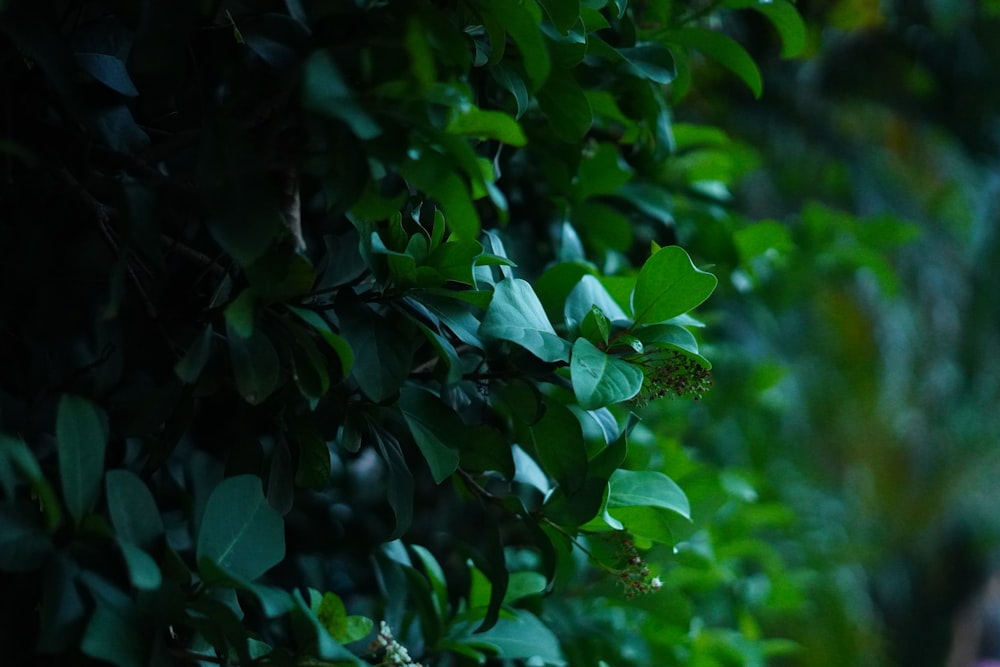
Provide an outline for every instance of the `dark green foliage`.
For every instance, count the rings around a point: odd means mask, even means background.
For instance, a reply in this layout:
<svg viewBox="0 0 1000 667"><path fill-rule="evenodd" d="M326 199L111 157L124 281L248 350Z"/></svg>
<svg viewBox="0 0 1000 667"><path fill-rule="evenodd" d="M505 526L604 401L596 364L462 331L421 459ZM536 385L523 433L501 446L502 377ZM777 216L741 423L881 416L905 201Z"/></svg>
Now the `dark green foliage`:
<svg viewBox="0 0 1000 667"><path fill-rule="evenodd" d="M789 647L759 630L758 609L743 599L710 610L704 633L689 632L693 611L712 590L742 586L743 544L784 526L781 511L746 521L754 490L680 451L672 432L636 428L631 409L667 394L701 396L711 381L692 315L719 284L687 242L689 226L720 212L746 155L713 127L673 126L673 104L700 85L691 66L702 53L761 95L761 73L742 45L713 27L715 19L752 8L774 22L787 56L802 50L804 29L793 6L783 1L723 3L709 10L682 2L166 2L22 2L0 3L0 82L6 119L0 191L0 369L0 637L21 647L8 659L85 665L85 656L123 667L186 663L260 665L423 664L757 664ZM749 263L779 245L757 227L731 234ZM764 553L765 569L792 599L800 592L776 553Z"/></svg>

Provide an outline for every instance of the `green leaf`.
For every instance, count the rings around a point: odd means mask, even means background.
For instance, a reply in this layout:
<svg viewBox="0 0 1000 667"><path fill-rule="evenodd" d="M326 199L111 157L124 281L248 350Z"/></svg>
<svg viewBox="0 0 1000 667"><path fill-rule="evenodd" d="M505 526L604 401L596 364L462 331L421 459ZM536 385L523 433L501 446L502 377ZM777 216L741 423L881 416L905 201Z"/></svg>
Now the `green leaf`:
<svg viewBox="0 0 1000 667"><path fill-rule="evenodd" d="M44 475L34 455L23 440L0 433L0 472L4 472L5 465L10 465L16 473L27 481L44 515L46 526L50 532L58 528L62 521L62 513L59 501L51 485ZM0 476L8 497L15 497L14 481Z"/></svg>
<svg viewBox="0 0 1000 667"><path fill-rule="evenodd" d="M354 353L346 340L334 332L328 322L317 312L304 308L288 306L288 310L308 324L316 331L336 354L341 364L341 372L345 377L350 374L354 361Z"/></svg>
<svg viewBox="0 0 1000 667"><path fill-rule="evenodd" d="M612 321L628 320L626 314L610 295L598 279L592 275L584 275L572 290L566 298L564 310L565 319L568 327L572 329L580 325L585 318L591 313L592 308L597 307L606 318Z"/></svg>
<svg viewBox="0 0 1000 667"><path fill-rule="evenodd" d="M554 26L562 33L567 33L579 19L580 11L580 0L540 0L540 3Z"/></svg>
<svg viewBox="0 0 1000 667"><path fill-rule="evenodd" d="M339 314L342 333L354 352L353 376L366 396L373 401L381 402L395 394L411 370L412 342L408 337L402 336L388 320L375 312L367 304L359 303L342 309Z"/></svg>
<svg viewBox="0 0 1000 667"><path fill-rule="evenodd" d="M450 240L439 245L427 257L426 266L435 269L444 279L468 285L474 285L473 268L476 260L483 252L483 247L478 241L470 240Z"/></svg>
<svg viewBox="0 0 1000 667"><path fill-rule="evenodd" d="M246 275L255 293L266 302L277 302L292 299L308 293L316 281L316 273L310 261L304 256L295 252L275 252L266 254L249 265L245 269Z"/></svg>
<svg viewBox="0 0 1000 667"><path fill-rule="evenodd" d="M686 27L681 29L661 31L658 36L664 41L699 51L731 71L743 80L757 98L761 96L763 83L760 72L755 62L742 46L728 36L714 30L692 27Z"/></svg>
<svg viewBox="0 0 1000 667"><path fill-rule="evenodd" d="M551 64L549 54L539 24L541 20L541 12L534 0L525 0L521 2L483 2L479 7L485 12L506 32L510 34L521 53L523 64L534 89L539 86L548 78ZM502 43L502 39L494 42L494 48L498 48L497 44Z"/></svg>
<svg viewBox="0 0 1000 667"><path fill-rule="evenodd" d="M611 328L611 322L597 306L593 306L580 324L580 335L595 344L607 345L609 339Z"/></svg>
<svg viewBox="0 0 1000 667"><path fill-rule="evenodd" d="M429 550L422 546L413 543L412 549L422 564L427 579L430 583L433 594L433 602L437 618L443 618L448 609L448 596L447 583L444 572L437 560Z"/></svg>
<svg viewBox="0 0 1000 667"><path fill-rule="evenodd" d="M714 275L696 268L687 253L679 246L666 246L654 253L645 263L639 273L632 296L632 307L636 324L663 322L699 306L713 292L718 282Z"/></svg>
<svg viewBox="0 0 1000 667"><path fill-rule="evenodd" d="M613 193L630 180L633 171L622 158L616 145L604 142L599 144L595 147L586 149L579 165L574 185L575 196L580 200L599 195Z"/></svg>
<svg viewBox="0 0 1000 667"><path fill-rule="evenodd" d="M372 620L361 616L349 616L343 602L340 597L333 593L329 592L323 594L318 605L313 610L319 622L334 640L341 643L348 643L362 639L372 631L374 624Z"/></svg>
<svg viewBox="0 0 1000 667"><path fill-rule="evenodd" d="M146 484L135 474L126 470L112 470L107 472L105 481L107 504L116 535L121 542L131 544L146 550L153 550L164 534L164 527L160 513L153 496Z"/></svg>
<svg viewBox="0 0 1000 667"><path fill-rule="evenodd" d="M194 384L200 376L202 371L210 358L213 329L211 325L206 325L194 339L184 356L174 365L174 373L186 384Z"/></svg>
<svg viewBox="0 0 1000 667"><path fill-rule="evenodd" d="M344 122L356 136L363 140L372 139L380 134L381 130L374 120L356 101L353 93L347 85L328 52L320 50L315 52L305 64L302 89L303 93L303 107L315 113Z"/></svg>
<svg viewBox="0 0 1000 667"><path fill-rule="evenodd" d="M589 102L585 93L570 71L559 70L554 72L537 94L538 103L548 120L551 131L562 140L575 143L583 137L591 127L593 117Z"/></svg>
<svg viewBox="0 0 1000 667"><path fill-rule="evenodd" d="M498 84L508 91L513 97L516 103L517 108L516 119L520 119L530 106L531 98L523 77L516 72L508 65L503 62L489 69L491 74Z"/></svg>
<svg viewBox="0 0 1000 667"><path fill-rule="evenodd" d="M118 545L123 555L132 585L141 590L155 590L159 588L162 582L162 574L155 560L141 548L128 542L122 542Z"/></svg>
<svg viewBox="0 0 1000 667"><path fill-rule="evenodd" d="M280 514L268 504L262 491L261 480L253 475L241 475L223 480L214 490L208 500L200 525L197 543L198 560L209 559L225 570L252 581L285 558L284 526Z"/></svg>
<svg viewBox="0 0 1000 667"><path fill-rule="evenodd" d="M61 399L57 410L56 437L60 478L64 499L69 513L78 524L90 513L98 498L101 480L104 470L105 450L108 438L107 419L103 411L84 398L65 394Z"/></svg>
<svg viewBox="0 0 1000 667"><path fill-rule="evenodd" d="M333 638L303 598L300 590L295 590L292 597L294 605L290 614L294 633L299 644L322 660L331 661L336 665L356 665L360 667L367 664L359 659L352 653Z"/></svg>
<svg viewBox="0 0 1000 667"><path fill-rule="evenodd" d="M449 227L456 238L471 240L478 236L480 229L480 220L472 201L468 187L456 171L456 165L444 156L431 149L426 149L414 159L404 162L400 172L406 180L420 190L438 201L445 216Z"/></svg>
<svg viewBox="0 0 1000 667"><path fill-rule="evenodd" d="M664 544L673 544L676 540L672 531L670 519L671 512L660 507L642 506L616 507L606 513L613 521L620 522L624 529L636 537Z"/></svg>
<svg viewBox="0 0 1000 667"><path fill-rule="evenodd" d="M413 477L398 441L390 432L373 424L371 431L378 451L385 463L388 474L386 494L396 520L395 527L387 539L392 540L400 538L409 527L412 521L414 484Z"/></svg>
<svg viewBox="0 0 1000 667"><path fill-rule="evenodd" d="M518 610L514 618L501 618L491 629L473 636L466 640L472 645L489 647L504 659L533 659L542 661L546 665L565 665L558 639L552 631L530 612Z"/></svg>
<svg viewBox="0 0 1000 667"><path fill-rule="evenodd" d="M674 59L669 49L661 45L653 43L644 43L634 47L618 48L618 52L628 64L632 72L638 76L660 84L668 84L673 81L676 73Z"/></svg>
<svg viewBox="0 0 1000 667"><path fill-rule="evenodd" d="M644 376L641 369L628 362L609 355L596 347L585 338L580 338L574 343L570 369L574 392L581 407L588 410L595 409L625 401L635 396L641 389Z"/></svg>
<svg viewBox="0 0 1000 667"><path fill-rule="evenodd" d="M782 43L781 55L785 58L793 58L800 55L805 49L807 38L806 27L802 18L795 6L791 3L784 0L727 0L723 6L735 9L752 9L759 12L768 18L778 32Z"/></svg>
<svg viewBox="0 0 1000 667"><path fill-rule="evenodd" d="M256 405L262 403L273 393L279 384L280 363L276 350L267 335L260 331L254 331L250 337L244 338L227 322L227 339L236 387L239 393L249 404Z"/></svg>
<svg viewBox="0 0 1000 667"><path fill-rule="evenodd" d="M458 467L459 459L460 441L465 434L465 427L459 416L430 392L413 387L404 387L400 395L399 405L405 420L415 441L428 464L435 482L439 484L453 474Z"/></svg>
<svg viewBox="0 0 1000 667"><path fill-rule="evenodd" d="M656 507L665 509L690 519L690 505L686 495L678 485L663 473L649 470L635 471L620 469L614 472L610 479L610 492L607 504L609 510L625 507ZM612 511L612 515L618 516Z"/></svg>
<svg viewBox="0 0 1000 667"><path fill-rule="evenodd" d="M568 493L578 488L586 476L587 464L587 453L580 424L576 417L568 408L554 401L546 400L544 416L530 428L531 439L541 464L545 471L559 482Z"/></svg>
<svg viewBox="0 0 1000 667"><path fill-rule="evenodd" d="M88 656L111 663L117 667L141 667L146 664L145 658L146 648L142 636L133 619L107 604L99 602L92 613L82 640L80 650Z"/></svg>
<svg viewBox="0 0 1000 667"><path fill-rule="evenodd" d="M447 126L446 131L455 134L462 134L476 137L496 140L515 147L525 146L527 140L523 131L515 119L502 112L496 111L486 111L473 106L457 111Z"/></svg>
<svg viewBox="0 0 1000 667"><path fill-rule="evenodd" d="M111 90L128 97L134 97L140 95L130 77L125 64L121 59L115 56L102 53L76 52L74 56L79 67L88 74Z"/></svg>
<svg viewBox="0 0 1000 667"><path fill-rule="evenodd" d="M510 278L497 284L489 307L479 329L480 335L493 339L510 341L526 349L540 359L550 362L569 361L569 343L556 334L530 284L523 280Z"/></svg>

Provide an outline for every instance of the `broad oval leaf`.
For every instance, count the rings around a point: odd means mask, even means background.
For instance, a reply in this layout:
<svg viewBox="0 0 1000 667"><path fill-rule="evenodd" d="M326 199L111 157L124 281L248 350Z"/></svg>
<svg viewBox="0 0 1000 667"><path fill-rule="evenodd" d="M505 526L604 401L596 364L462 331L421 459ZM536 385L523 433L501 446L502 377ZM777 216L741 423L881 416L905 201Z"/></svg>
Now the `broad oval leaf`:
<svg viewBox="0 0 1000 667"><path fill-rule="evenodd" d="M91 511L98 497L104 466L105 452L108 436L106 417L101 409L80 396L64 395L60 401L57 412L56 435L60 477L65 503L70 514L78 523Z"/></svg>
<svg viewBox="0 0 1000 667"><path fill-rule="evenodd" d="M639 273L632 295L632 304L635 324L645 324L663 322L686 312L703 303L714 290L718 282L715 276L696 267L683 249L677 246L666 246L654 253L645 263Z"/></svg>
<svg viewBox="0 0 1000 667"><path fill-rule="evenodd" d="M253 475L241 475L223 480L216 488L208 499L198 534L197 551L198 561L206 558L217 564L224 570L249 580L256 579L282 560L285 554L284 527L281 516L267 501L263 493L260 479Z"/></svg>
<svg viewBox="0 0 1000 667"><path fill-rule="evenodd" d="M628 400L638 394L642 386L644 376L641 369L626 361L607 354L584 338L580 338L574 343L570 367L573 390L581 407L587 410L592 410Z"/></svg>
<svg viewBox="0 0 1000 667"><path fill-rule="evenodd" d="M112 470L107 473L105 483L108 508L113 526L119 540L148 550L154 547L157 541L164 533L164 526L155 499L146 484L135 474L126 470Z"/></svg>
<svg viewBox="0 0 1000 667"><path fill-rule="evenodd" d="M526 349L539 358L546 362L569 361L570 344L557 335L548 319L538 298L528 282L523 280L510 278L502 281L496 285L492 299L479 330L480 335L494 339L510 341Z"/></svg>
<svg viewBox="0 0 1000 667"><path fill-rule="evenodd" d="M635 471L620 469L614 472L609 480L610 488L607 504L609 510L625 507L657 507L672 511L690 520L690 504L685 493L676 483L663 473L649 470Z"/></svg>

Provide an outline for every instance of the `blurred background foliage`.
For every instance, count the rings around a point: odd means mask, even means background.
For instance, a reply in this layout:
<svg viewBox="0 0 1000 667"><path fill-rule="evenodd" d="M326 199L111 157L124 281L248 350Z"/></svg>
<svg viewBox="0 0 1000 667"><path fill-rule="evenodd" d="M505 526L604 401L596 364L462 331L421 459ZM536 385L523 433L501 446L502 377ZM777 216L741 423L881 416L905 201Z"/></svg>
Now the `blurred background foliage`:
<svg viewBox="0 0 1000 667"><path fill-rule="evenodd" d="M945 665L957 612L997 566L1000 526L995 490L998 471L1000 347L1000 299L996 288L998 176L998 6L989 2L848 0L799 4L809 26L805 58L779 61L773 36L745 17L727 27L746 41L762 64L767 91L760 101L703 88L677 111L681 119L724 125L732 140L754 148L756 160L735 187L732 209L707 216L687 231L702 254L713 259L726 291L714 301L726 340L717 344L716 386L683 439L708 461L745 467L768 496L794 508L794 541L775 546L804 568L809 584L808 622L783 630L804 643L810 665L876 664ZM746 222L743 217L784 222L781 228ZM773 235L765 252L755 251L764 235Z"/></svg>

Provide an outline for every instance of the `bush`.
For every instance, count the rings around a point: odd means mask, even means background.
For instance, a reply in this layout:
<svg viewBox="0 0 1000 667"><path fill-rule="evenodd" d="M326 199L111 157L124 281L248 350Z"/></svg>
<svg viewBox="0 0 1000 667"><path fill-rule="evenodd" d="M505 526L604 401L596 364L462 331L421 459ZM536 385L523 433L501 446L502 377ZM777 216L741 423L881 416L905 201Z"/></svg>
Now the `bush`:
<svg viewBox="0 0 1000 667"><path fill-rule="evenodd" d="M519 2L7 2L0 19L8 130L3 144L2 318L0 481L0 625L12 664L367 664L758 664L793 647L765 631L771 617L799 607L801 583L760 535L785 531L790 519L782 505L754 506L754 486L736 470L719 471L678 447L680 404L638 426L635 414L675 397L699 398L712 385L698 320L690 314L712 294L718 280L683 248L693 220L717 215L752 158L717 127L673 122L673 105L695 91L706 56L760 95L761 74L742 46L713 27L720 16L753 10L771 21L788 56L803 48L805 30L787 2ZM764 253L774 241L758 237L747 253Z"/></svg>

